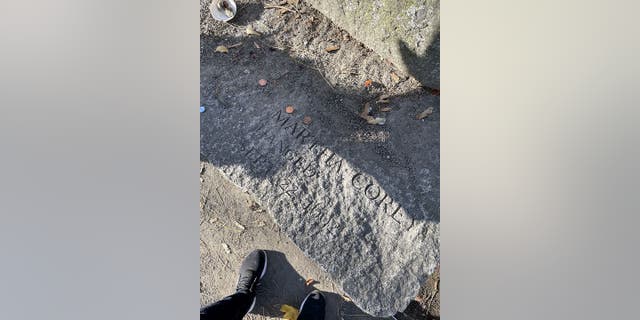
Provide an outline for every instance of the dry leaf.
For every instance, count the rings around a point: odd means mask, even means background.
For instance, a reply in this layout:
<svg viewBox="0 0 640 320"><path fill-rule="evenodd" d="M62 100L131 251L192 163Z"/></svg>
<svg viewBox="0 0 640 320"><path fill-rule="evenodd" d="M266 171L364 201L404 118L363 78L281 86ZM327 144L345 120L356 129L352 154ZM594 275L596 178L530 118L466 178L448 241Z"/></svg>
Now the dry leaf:
<svg viewBox="0 0 640 320"><path fill-rule="evenodd" d="M400 82L401 79L400 78L395 72L392 72L390 73L392 81L395 83L396 83Z"/></svg>
<svg viewBox="0 0 640 320"><path fill-rule="evenodd" d="M367 119L368 116L369 118L369 112L370 114L371 110L369 102L366 102L364 105L362 110L361 111L360 116L365 119Z"/></svg>
<svg viewBox="0 0 640 320"><path fill-rule="evenodd" d="M240 43L237 43L233 45L228 46L227 49L229 49L241 46L242 44L242 42L238 42Z"/></svg>
<svg viewBox="0 0 640 320"><path fill-rule="evenodd" d="M260 35L260 33L254 30L255 29L251 26L253 25L248 25L246 28L246 33L249 35Z"/></svg>
<svg viewBox="0 0 640 320"><path fill-rule="evenodd" d="M302 121L305 125L308 125L312 123L312 118L309 116L305 116Z"/></svg>
<svg viewBox="0 0 640 320"><path fill-rule="evenodd" d="M298 316L299 316L299 312L296 308L286 304L283 304L280 309L280 311L284 313L283 318L283 319L290 320L297 320Z"/></svg>
<svg viewBox="0 0 640 320"><path fill-rule="evenodd" d="M438 89L431 89L431 94L435 96L440 96L440 90Z"/></svg>
<svg viewBox="0 0 640 320"><path fill-rule="evenodd" d="M336 51L340 49L340 46L336 45L332 45L325 48L326 53L327 52L332 52Z"/></svg>
<svg viewBox="0 0 640 320"><path fill-rule="evenodd" d="M389 95L381 95L376 102L376 103L380 104L384 104L389 103L389 99L388 101Z"/></svg>
<svg viewBox="0 0 640 320"><path fill-rule="evenodd" d="M294 112L295 108L293 106L289 105L287 107L286 105L285 111L286 113L291 114Z"/></svg>
<svg viewBox="0 0 640 320"><path fill-rule="evenodd" d="M265 79L260 79L258 82L258 84L262 87L266 86L267 84L267 80Z"/></svg>
<svg viewBox="0 0 640 320"><path fill-rule="evenodd" d="M416 119L420 120L425 118L433 113L433 107L429 107L424 111L416 115Z"/></svg>
<svg viewBox="0 0 640 320"><path fill-rule="evenodd" d="M372 85L372 80L369 79L365 81L364 84L365 87L368 87Z"/></svg>
<svg viewBox="0 0 640 320"><path fill-rule="evenodd" d="M244 231L245 229L245 227L236 221L235 220L233 221L234 223L240 230Z"/></svg>
<svg viewBox="0 0 640 320"><path fill-rule="evenodd" d="M290 11L290 10L283 8L284 9L280 9L278 13L281 15L282 15Z"/></svg>
<svg viewBox="0 0 640 320"><path fill-rule="evenodd" d="M306 280L305 285L308 286L314 283L315 281L314 279L310 278Z"/></svg>
<svg viewBox="0 0 640 320"><path fill-rule="evenodd" d="M393 109L390 107L385 107L378 109L382 112L389 112Z"/></svg>
<svg viewBox="0 0 640 320"><path fill-rule="evenodd" d="M385 57L384 61L387 65L391 66L395 65L393 63L390 59L386 58Z"/></svg>
<svg viewBox="0 0 640 320"><path fill-rule="evenodd" d="M258 49L259 49L261 48L262 47L255 42L254 43L254 46Z"/></svg>
<svg viewBox="0 0 640 320"><path fill-rule="evenodd" d="M381 118L377 117L375 118L371 116L369 116L367 120L367 123L372 124L384 125L385 121L386 123L386 118Z"/></svg>
<svg viewBox="0 0 640 320"><path fill-rule="evenodd" d="M345 301L350 302L351 300L348 296L344 295L342 295L342 297Z"/></svg>
<svg viewBox="0 0 640 320"><path fill-rule="evenodd" d="M224 46L221 45L216 47L215 52L226 53L228 53L228 48Z"/></svg>

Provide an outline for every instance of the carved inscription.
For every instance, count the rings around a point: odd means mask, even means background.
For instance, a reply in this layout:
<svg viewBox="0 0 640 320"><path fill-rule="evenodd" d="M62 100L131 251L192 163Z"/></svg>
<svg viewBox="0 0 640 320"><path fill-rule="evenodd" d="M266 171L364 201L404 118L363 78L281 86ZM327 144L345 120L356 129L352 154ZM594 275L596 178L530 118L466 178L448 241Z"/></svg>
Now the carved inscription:
<svg viewBox="0 0 640 320"><path fill-rule="evenodd" d="M414 225L414 219L398 214L401 208L400 204L396 202L386 193L370 178L361 173L357 173L352 177L351 182L352 186L361 192L365 197L373 202L376 207L396 222L408 230Z"/></svg>
<svg viewBox="0 0 640 320"><path fill-rule="evenodd" d="M274 123L290 136L294 141L284 141L274 133L265 138L264 125L254 133L269 142L269 146L275 153L283 156L286 162L302 175L308 178L313 178L325 173L343 176L343 159L328 148L319 144L314 134L304 125L280 110L273 114ZM383 214L389 217L407 231L414 225L414 220L401 213L401 205L395 201L371 178L363 173L357 172L351 178L351 185L364 197L370 201ZM302 190L306 190L306 185L298 183L289 178L283 178L271 186L277 189L276 199L286 196L290 201L303 198ZM312 200L303 200L301 205L305 214L323 214L326 204ZM266 154L255 152L252 147L247 153L247 157L254 162L266 161ZM297 151L290 146L294 144L304 145L304 149ZM269 166L267 172L272 171L273 165L267 161Z"/></svg>

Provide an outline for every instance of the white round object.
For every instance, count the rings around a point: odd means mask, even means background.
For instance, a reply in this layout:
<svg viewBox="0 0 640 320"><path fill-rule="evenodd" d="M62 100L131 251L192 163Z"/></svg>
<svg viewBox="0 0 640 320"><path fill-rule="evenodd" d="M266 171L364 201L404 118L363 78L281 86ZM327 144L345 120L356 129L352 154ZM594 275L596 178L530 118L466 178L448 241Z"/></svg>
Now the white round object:
<svg viewBox="0 0 640 320"><path fill-rule="evenodd" d="M228 21L235 17L237 10L236 4L234 0L212 0L212 1L209 7L212 16L215 20L222 21Z"/></svg>

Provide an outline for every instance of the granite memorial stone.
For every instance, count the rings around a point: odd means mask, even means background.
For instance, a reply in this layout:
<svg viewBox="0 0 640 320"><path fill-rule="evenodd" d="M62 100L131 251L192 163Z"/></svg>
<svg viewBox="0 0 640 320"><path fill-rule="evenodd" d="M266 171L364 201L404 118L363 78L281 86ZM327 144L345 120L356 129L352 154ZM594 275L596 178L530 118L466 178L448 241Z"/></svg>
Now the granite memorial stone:
<svg viewBox="0 0 640 320"><path fill-rule="evenodd" d="M256 99L241 106L224 105L216 96L207 96L202 98L208 112L201 114L201 156L221 170L228 179L254 196L257 202L267 209L280 227L305 253L331 274L356 305L372 315L388 316L404 309L417 294L421 284L434 269L439 260L439 122L415 120L415 111L406 106L389 118L384 126L368 125L348 108L338 106L345 100L325 101L302 97L293 113L285 112L285 105L276 101L264 104L265 98ZM303 120L305 116L314 119L311 123Z"/></svg>

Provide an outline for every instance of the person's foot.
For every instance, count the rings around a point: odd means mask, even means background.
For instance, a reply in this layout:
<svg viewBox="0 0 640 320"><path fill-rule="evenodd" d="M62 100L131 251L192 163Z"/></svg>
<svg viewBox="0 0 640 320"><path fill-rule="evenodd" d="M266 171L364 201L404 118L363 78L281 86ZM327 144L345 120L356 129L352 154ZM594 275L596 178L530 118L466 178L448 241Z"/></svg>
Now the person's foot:
<svg viewBox="0 0 640 320"><path fill-rule="evenodd" d="M267 268L267 256L265 250L253 250L243 261L239 270L239 278L236 290L235 291L254 295L256 286L265 273Z"/></svg>
<svg viewBox="0 0 640 320"><path fill-rule="evenodd" d="M310 293L307 296L303 301L300 307L300 312L297 320L324 320L325 314L325 308L326 304L324 296L319 290L315 290Z"/></svg>

